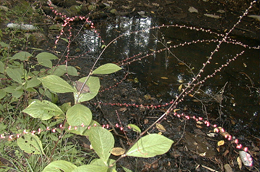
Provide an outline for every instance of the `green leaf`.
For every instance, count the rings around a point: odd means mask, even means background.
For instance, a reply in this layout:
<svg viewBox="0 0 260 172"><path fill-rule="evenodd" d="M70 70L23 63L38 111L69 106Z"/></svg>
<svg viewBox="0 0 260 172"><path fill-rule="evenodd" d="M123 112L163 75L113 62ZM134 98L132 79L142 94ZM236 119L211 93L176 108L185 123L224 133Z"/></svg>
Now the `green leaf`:
<svg viewBox="0 0 260 172"><path fill-rule="evenodd" d="M10 78L19 83L22 84L22 77L23 73L21 69L19 68L14 69L10 68L7 68L6 71L7 74Z"/></svg>
<svg viewBox="0 0 260 172"><path fill-rule="evenodd" d="M108 64L105 64L101 66L94 70L92 74L108 74L116 72L122 69L122 68L116 65L117 64L110 63L106 63Z"/></svg>
<svg viewBox="0 0 260 172"><path fill-rule="evenodd" d="M78 76L78 73L76 68L72 66L67 66L67 73L72 76Z"/></svg>
<svg viewBox="0 0 260 172"><path fill-rule="evenodd" d="M128 124L128 128L129 126L132 130L133 128L133 131L140 133L141 133L141 129L137 126L133 124Z"/></svg>
<svg viewBox="0 0 260 172"><path fill-rule="evenodd" d="M17 144L21 149L27 153L32 154L30 153L37 154L44 154L42 145L41 141L37 136L30 133L29 133L27 134L26 134L22 136L17 139Z"/></svg>
<svg viewBox="0 0 260 172"><path fill-rule="evenodd" d="M116 167L115 160L111 159L108 159L107 163L103 163L105 162L101 159L95 159L91 161L90 165L94 165L103 167L109 167L109 169L108 170L107 172L115 171L116 171ZM110 167L109 166L113 164L113 163L115 164L111 167Z"/></svg>
<svg viewBox="0 0 260 172"><path fill-rule="evenodd" d="M4 73L4 66L3 62L0 61L0 73Z"/></svg>
<svg viewBox="0 0 260 172"><path fill-rule="evenodd" d="M30 59L28 58L32 56L33 55L27 52L21 51L22 52L17 53L12 57L9 58L12 59L18 59L22 61L26 61Z"/></svg>
<svg viewBox="0 0 260 172"><path fill-rule="evenodd" d="M46 52L41 52L43 53L40 53L36 56L38 63L42 65L43 66L50 68L52 68L52 63L51 59L52 60L58 59L58 57L50 53Z"/></svg>
<svg viewBox="0 0 260 172"><path fill-rule="evenodd" d="M2 89L0 89L0 99L1 99L6 96L6 92Z"/></svg>
<svg viewBox="0 0 260 172"><path fill-rule="evenodd" d="M88 93L82 93L79 98L78 102L82 102L87 101L92 99L98 94L100 87L100 82L98 77L89 77L88 82L87 80L86 84L89 88L90 92ZM78 96L78 93L76 92L74 92L74 99L76 100ZM79 79L80 82L84 83L84 82L86 78L86 77Z"/></svg>
<svg viewBox="0 0 260 172"><path fill-rule="evenodd" d="M77 104L68 109L68 110L66 114L67 121L69 125L74 126L81 126L79 125L84 124L86 126L87 126L91 123L92 117L92 113L89 108L85 106L80 104Z"/></svg>
<svg viewBox="0 0 260 172"><path fill-rule="evenodd" d="M50 53L46 52L41 52L43 53L39 53L36 57L38 59L44 59L53 60L58 59L58 57Z"/></svg>
<svg viewBox="0 0 260 172"><path fill-rule="evenodd" d="M59 161L55 161L51 162L48 166L46 166L42 172L61 172L61 169L64 172L71 172L77 168L78 167L73 164L67 161L61 160L57 160Z"/></svg>
<svg viewBox="0 0 260 172"><path fill-rule="evenodd" d="M12 96L18 99L19 98L23 95L23 91L21 90L15 90L12 92Z"/></svg>
<svg viewBox="0 0 260 172"><path fill-rule="evenodd" d="M83 165L79 167L72 171L73 172L107 172L108 168L109 167L94 165Z"/></svg>
<svg viewBox="0 0 260 172"><path fill-rule="evenodd" d="M147 158L153 157L157 155L161 155L167 152L170 148L173 142L173 141L169 139L164 136L157 134L151 134L147 135L138 140L130 149L126 154L128 156L140 157Z"/></svg>
<svg viewBox="0 0 260 172"><path fill-rule="evenodd" d="M41 78L38 79L42 82L43 86L54 92L59 93L75 92L77 90L75 89L64 80L61 78L55 75L48 75L48 76Z"/></svg>
<svg viewBox="0 0 260 172"><path fill-rule="evenodd" d="M56 67L53 67L52 69L47 72L50 74L60 76L65 75L63 74L67 73L72 76L78 76L78 74L76 68L72 66L67 66L66 68L66 65L60 65Z"/></svg>
<svg viewBox="0 0 260 172"><path fill-rule="evenodd" d="M122 167L125 172L131 172L133 171L127 168L122 166Z"/></svg>
<svg viewBox="0 0 260 172"><path fill-rule="evenodd" d="M114 146L114 138L112 134L107 130L101 127L92 127L91 129L90 127L90 132L89 139L93 148L102 161L106 164L107 164L108 159L110 155L110 152Z"/></svg>
<svg viewBox="0 0 260 172"><path fill-rule="evenodd" d="M38 77L34 77L29 80L27 80L26 90L28 88L32 88L38 86L41 82L36 78Z"/></svg>
<svg viewBox="0 0 260 172"><path fill-rule="evenodd" d="M101 127L101 125L96 121L94 120L93 119L89 125L90 128L95 127ZM87 136L89 137L90 131L91 130L87 129L87 127L81 127L84 129L84 133L83 131L82 135Z"/></svg>
<svg viewBox="0 0 260 172"><path fill-rule="evenodd" d="M34 100L27 108L22 111L22 112L26 113L35 118L40 118L42 120L47 120L54 116L59 116L57 115L63 114L63 111L56 105L46 100L43 100L42 102L38 100Z"/></svg>

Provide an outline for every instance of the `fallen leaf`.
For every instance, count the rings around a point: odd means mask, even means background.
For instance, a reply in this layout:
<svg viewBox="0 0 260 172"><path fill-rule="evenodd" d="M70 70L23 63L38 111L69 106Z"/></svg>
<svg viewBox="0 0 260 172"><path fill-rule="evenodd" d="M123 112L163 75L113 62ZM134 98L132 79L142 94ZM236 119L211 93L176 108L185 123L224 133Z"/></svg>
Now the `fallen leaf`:
<svg viewBox="0 0 260 172"><path fill-rule="evenodd" d="M166 130L163 125L162 125L158 123L156 123L156 128L161 132L165 132Z"/></svg>
<svg viewBox="0 0 260 172"><path fill-rule="evenodd" d="M198 10L197 9L193 7L189 7L188 11L191 13L198 13Z"/></svg>
<svg viewBox="0 0 260 172"><path fill-rule="evenodd" d="M111 152L112 155L117 156L123 155L125 153L125 149L124 149L120 147L114 147Z"/></svg>
<svg viewBox="0 0 260 172"><path fill-rule="evenodd" d="M218 141L217 145L220 146L224 145L225 143L225 141L223 140L219 140L221 141Z"/></svg>
<svg viewBox="0 0 260 172"><path fill-rule="evenodd" d="M222 18L220 16L212 14L204 14L204 16L217 19Z"/></svg>
<svg viewBox="0 0 260 172"><path fill-rule="evenodd" d="M225 164L224 166L225 172L233 172L233 171L230 165L229 164Z"/></svg>
<svg viewBox="0 0 260 172"><path fill-rule="evenodd" d="M167 77L161 77L161 79L167 80L169 78Z"/></svg>

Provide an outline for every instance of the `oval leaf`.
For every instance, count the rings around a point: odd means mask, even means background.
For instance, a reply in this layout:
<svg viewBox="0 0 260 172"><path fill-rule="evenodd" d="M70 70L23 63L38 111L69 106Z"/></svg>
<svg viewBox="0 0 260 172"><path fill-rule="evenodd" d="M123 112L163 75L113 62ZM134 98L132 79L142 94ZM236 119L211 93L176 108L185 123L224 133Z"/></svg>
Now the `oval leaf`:
<svg viewBox="0 0 260 172"><path fill-rule="evenodd" d="M146 158L153 157L157 155L161 155L167 152L170 148L173 142L173 141L169 139L164 136L156 134L151 134L147 135L138 140L130 149L126 154L128 156L141 157Z"/></svg>
<svg viewBox="0 0 260 172"><path fill-rule="evenodd" d="M42 65L43 66L50 68L52 67L52 63L51 60L58 59L58 57L50 53L46 52L41 52L43 53L40 53L36 56L38 63Z"/></svg>
<svg viewBox="0 0 260 172"><path fill-rule="evenodd" d="M10 58L13 59L18 59L22 61L25 61L29 59L29 57L30 57L33 55L27 52L22 51L17 53L12 57Z"/></svg>
<svg viewBox="0 0 260 172"><path fill-rule="evenodd" d="M48 75L49 74L60 76L65 75L63 74L67 73L72 76L78 76L77 69L74 67L72 66L60 65L56 67L54 67L48 71Z"/></svg>
<svg viewBox="0 0 260 172"><path fill-rule="evenodd" d="M40 118L42 120L47 120L54 116L59 116L57 115L63 114L63 111L56 105L46 100L43 100L42 102L38 100L34 100L26 109L25 108L22 112L26 113L35 118Z"/></svg>
<svg viewBox="0 0 260 172"><path fill-rule="evenodd" d="M38 77L33 77L33 78L27 81L26 89L29 88L35 87L39 85L41 82L36 78Z"/></svg>
<svg viewBox="0 0 260 172"><path fill-rule="evenodd" d="M69 125L74 126L81 126L79 125L84 124L86 126L87 126L91 123L92 119L92 113L89 108L85 106L80 104L77 104L68 109L68 110L66 114L67 121Z"/></svg>
<svg viewBox="0 0 260 172"><path fill-rule="evenodd" d="M75 92L76 90L64 80L61 78L55 75L48 75L48 76L41 78L38 79L42 82L43 86L54 92L59 93Z"/></svg>
<svg viewBox="0 0 260 172"><path fill-rule="evenodd" d="M92 99L98 94L100 87L100 81L98 77L89 77L88 82L87 80L86 84L89 88L89 92L87 93L81 93L79 98L78 101L78 102L82 102L87 101ZM76 92L78 91L74 92L74 99L77 100L78 96L78 92ZM84 82L86 78L86 77L79 79L80 82L84 83Z"/></svg>
<svg viewBox="0 0 260 172"><path fill-rule="evenodd" d="M10 68L7 68L6 71L7 74L10 78L19 83L22 84L22 75L23 73L21 69L19 68L14 69Z"/></svg>
<svg viewBox="0 0 260 172"><path fill-rule="evenodd" d="M2 89L0 89L0 99L1 99L6 96L6 92Z"/></svg>
<svg viewBox="0 0 260 172"><path fill-rule="evenodd" d="M3 62L0 61L0 73L4 73L4 66Z"/></svg>
<svg viewBox="0 0 260 172"><path fill-rule="evenodd" d="M32 135L31 133L27 134L26 134L17 139L17 143L20 148L27 153L32 154L30 153L37 154L44 154L42 144L40 140L36 135Z"/></svg>
<svg viewBox="0 0 260 172"><path fill-rule="evenodd" d="M108 64L105 64L101 66L94 70L92 74L108 74L116 72L122 69L120 68L122 67L120 67L115 64L111 63L106 63Z"/></svg>
<svg viewBox="0 0 260 172"><path fill-rule="evenodd" d="M104 166L92 165L83 165L79 167L72 171L73 172L106 172L108 171L108 167Z"/></svg>
<svg viewBox="0 0 260 172"><path fill-rule="evenodd" d="M108 159L110 155L110 152L114 146L114 138L112 134L107 130L101 127L92 127L91 129L90 127L89 139L93 148L102 161L106 164L107 164Z"/></svg>
<svg viewBox="0 0 260 172"><path fill-rule="evenodd" d="M78 167L73 164L67 161L61 160L57 160L59 161L55 161L51 162L48 166L46 166L42 172L60 172L61 169L64 172L71 172L77 168Z"/></svg>

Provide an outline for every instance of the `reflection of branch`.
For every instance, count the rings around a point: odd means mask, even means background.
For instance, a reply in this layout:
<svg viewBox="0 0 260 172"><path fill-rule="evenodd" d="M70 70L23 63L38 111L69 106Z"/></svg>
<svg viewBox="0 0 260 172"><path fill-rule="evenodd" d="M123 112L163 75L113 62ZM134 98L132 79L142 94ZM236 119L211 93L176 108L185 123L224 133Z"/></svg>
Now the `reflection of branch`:
<svg viewBox="0 0 260 172"><path fill-rule="evenodd" d="M248 75L244 72L240 72L240 73L245 75L250 81L252 86L254 86L254 83Z"/></svg>
<svg viewBox="0 0 260 172"><path fill-rule="evenodd" d="M157 39L159 43L161 43L172 56L180 63L184 64L189 70L189 72L193 74L194 77L195 75L192 71L192 70L189 65L188 65L183 61L178 58L170 49L167 45L167 44L164 43L158 39Z"/></svg>

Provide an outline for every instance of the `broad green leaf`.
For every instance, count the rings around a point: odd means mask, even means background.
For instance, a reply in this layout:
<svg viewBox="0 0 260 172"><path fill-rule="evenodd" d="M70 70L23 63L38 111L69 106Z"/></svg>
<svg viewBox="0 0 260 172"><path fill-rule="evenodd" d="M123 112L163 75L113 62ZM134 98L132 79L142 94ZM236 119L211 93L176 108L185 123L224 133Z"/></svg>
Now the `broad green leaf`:
<svg viewBox="0 0 260 172"><path fill-rule="evenodd" d="M141 133L141 129L137 126L133 124L128 124L128 128L129 126L132 130L133 128L133 131L140 133Z"/></svg>
<svg viewBox="0 0 260 172"><path fill-rule="evenodd" d="M56 105L46 100L43 100L42 102L38 100L34 100L27 108L22 111L22 112L26 113L35 118L40 118L42 120L47 120L54 116L59 116L57 115L63 114L63 111Z"/></svg>
<svg viewBox="0 0 260 172"><path fill-rule="evenodd" d="M23 95L24 92L21 90L15 90L12 92L12 96L18 99L19 98Z"/></svg>
<svg viewBox="0 0 260 172"><path fill-rule="evenodd" d="M50 74L60 76L65 75L63 74L67 73L72 76L78 76L78 74L76 68L72 66L67 66L66 68L66 65L60 65L56 67L53 67L50 71L49 69L48 74Z"/></svg>
<svg viewBox="0 0 260 172"><path fill-rule="evenodd" d="M21 149L27 153L32 154L30 153L37 154L44 154L42 145L41 141L37 136L30 133L29 133L27 134L26 134L22 136L17 139L17 144Z"/></svg>
<svg viewBox="0 0 260 172"><path fill-rule="evenodd" d="M62 169L62 172L71 172L77 168L78 167L70 162L62 160L57 160L59 161L54 161L50 163L50 164L46 166L42 172L61 172Z"/></svg>
<svg viewBox="0 0 260 172"><path fill-rule="evenodd" d="M83 123L86 127L87 126L91 123L92 117L92 113L89 108L85 106L80 104L77 104L68 109L68 110L66 114L67 121L69 125L74 126L81 126Z"/></svg>
<svg viewBox="0 0 260 172"><path fill-rule="evenodd" d="M34 77L29 80L27 80L26 90L28 88L32 88L38 86L41 82L36 78L38 77Z"/></svg>
<svg viewBox="0 0 260 172"><path fill-rule="evenodd" d="M2 89L0 89L0 99L1 99L6 96L6 92Z"/></svg>
<svg viewBox="0 0 260 172"><path fill-rule="evenodd" d="M60 107L63 112L66 113L69 108L71 108L71 102L67 102L63 104L60 106Z"/></svg>
<svg viewBox="0 0 260 172"><path fill-rule="evenodd" d="M67 66L67 73L72 76L78 76L78 73L76 68L72 66Z"/></svg>
<svg viewBox="0 0 260 172"><path fill-rule="evenodd" d="M5 47L9 48L9 44L3 43L5 42L0 41L0 46L2 47L4 47L7 48Z"/></svg>
<svg viewBox="0 0 260 172"><path fill-rule="evenodd" d="M161 155L167 152L170 148L173 142L173 141L169 139L164 136L157 134L151 134L147 135L138 140L130 149L126 154L128 156L140 157L147 158L153 157L157 155Z"/></svg>
<svg viewBox="0 0 260 172"><path fill-rule="evenodd" d="M96 121L94 120L93 119L89 125L90 128L95 127L101 127L101 125ZM87 127L84 127L85 129L83 133L82 134L82 135L87 136L89 136L90 132L89 128L88 130Z"/></svg>
<svg viewBox="0 0 260 172"><path fill-rule="evenodd" d="M48 75L48 76L41 78L38 79L42 82L43 86L54 92L59 93L75 92L77 90L75 89L64 80L61 78L55 75Z"/></svg>
<svg viewBox="0 0 260 172"><path fill-rule="evenodd" d="M9 58L12 59L18 59L22 61L26 61L30 59L28 58L32 56L33 55L27 52L22 51L17 53L12 57Z"/></svg>
<svg viewBox="0 0 260 172"><path fill-rule="evenodd" d="M36 57L39 64L46 67L51 68L52 68L52 63L51 59L52 60L58 59L58 57L50 53L46 52L41 52L43 53L39 53Z"/></svg>
<svg viewBox="0 0 260 172"><path fill-rule="evenodd" d="M86 84L89 88L90 92L88 93L81 93L80 97L79 98L78 102L82 102L87 101L92 99L98 94L100 87L100 82L98 77L93 77L91 76L86 83ZM78 94L77 92L74 92L74 99L77 100ZM79 79L80 82L84 83L84 82L86 78L86 77Z"/></svg>
<svg viewBox="0 0 260 172"><path fill-rule="evenodd" d="M90 132L89 139L93 148L102 161L106 164L107 164L108 159L110 155L110 152L114 146L114 138L112 134L107 130L101 127L92 127L90 130Z"/></svg>
<svg viewBox="0 0 260 172"><path fill-rule="evenodd" d="M40 59L44 59L53 60L58 59L58 57L50 53L46 52L41 52L43 53L39 53L36 57L38 59L39 58Z"/></svg>
<svg viewBox="0 0 260 172"><path fill-rule="evenodd" d="M92 74L108 74L116 72L122 69L122 68L116 65L117 64L110 63L106 63L108 64L105 64L99 67L92 72Z"/></svg>
<svg viewBox="0 0 260 172"><path fill-rule="evenodd" d="M133 171L127 168L122 166L122 167L125 172L131 172Z"/></svg>
<svg viewBox="0 0 260 172"><path fill-rule="evenodd" d="M4 73L4 66L3 62L0 61L0 73Z"/></svg>
<svg viewBox="0 0 260 172"><path fill-rule="evenodd" d="M52 68L52 61L47 59L43 59L39 58L41 59L37 59L38 63L43 66L50 68Z"/></svg>
<svg viewBox="0 0 260 172"><path fill-rule="evenodd" d="M72 171L73 172L107 172L108 168L109 167L104 166L92 165L83 165L79 167Z"/></svg>
<svg viewBox="0 0 260 172"><path fill-rule="evenodd" d="M7 68L6 71L7 74L10 78L19 83L22 84L22 77L23 73L21 69L19 68L14 69L10 68Z"/></svg>
<svg viewBox="0 0 260 172"><path fill-rule="evenodd" d="M12 93L16 90L16 86L12 85L13 86L10 86L3 88L4 91L8 93Z"/></svg>
<svg viewBox="0 0 260 172"><path fill-rule="evenodd" d="M107 159L109 160L105 163L102 159L95 159L91 161L90 165L95 165L104 167L108 167L114 163L116 161L112 159ZM116 171L116 164L113 165L113 166L109 168L108 172Z"/></svg>

